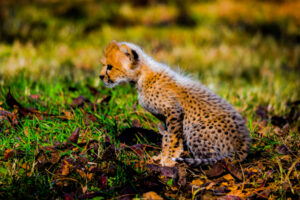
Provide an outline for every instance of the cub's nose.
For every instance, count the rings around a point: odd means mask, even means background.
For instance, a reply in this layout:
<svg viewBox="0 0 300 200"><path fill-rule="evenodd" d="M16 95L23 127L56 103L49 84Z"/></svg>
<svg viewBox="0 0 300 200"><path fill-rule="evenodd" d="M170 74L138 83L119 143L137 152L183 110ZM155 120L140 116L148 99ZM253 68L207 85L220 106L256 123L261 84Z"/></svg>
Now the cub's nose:
<svg viewBox="0 0 300 200"><path fill-rule="evenodd" d="M100 75L99 77L102 81L104 79L104 75Z"/></svg>

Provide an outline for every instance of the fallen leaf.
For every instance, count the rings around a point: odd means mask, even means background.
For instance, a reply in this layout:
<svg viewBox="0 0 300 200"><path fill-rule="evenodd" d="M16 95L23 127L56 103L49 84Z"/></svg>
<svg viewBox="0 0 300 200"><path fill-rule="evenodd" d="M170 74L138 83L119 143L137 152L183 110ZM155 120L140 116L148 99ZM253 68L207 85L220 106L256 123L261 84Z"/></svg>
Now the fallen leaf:
<svg viewBox="0 0 300 200"><path fill-rule="evenodd" d="M229 189L225 187L220 187L222 188L214 189L212 191L213 195L220 196L225 195L227 193L231 191L230 189L229 191Z"/></svg>
<svg viewBox="0 0 300 200"><path fill-rule="evenodd" d="M89 120L93 122L97 122L98 120L96 116L92 114L87 114L86 116L88 120Z"/></svg>
<svg viewBox="0 0 300 200"><path fill-rule="evenodd" d="M213 182L208 182L206 186L205 187L206 190L209 190L217 183Z"/></svg>
<svg viewBox="0 0 300 200"><path fill-rule="evenodd" d="M149 175L155 177L156 177L163 183L168 185L171 181L172 182L172 186L176 186L179 174L179 171L177 167L164 167L160 165L152 164L147 164L146 167L146 169Z"/></svg>
<svg viewBox="0 0 300 200"><path fill-rule="evenodd" d="M92 179L94 175L93 173L88 173L88 176L87 177L89 181L92 181Z"/></svg>
<svg viewBox="0 0 300 200"><path fill-rule="evenodd" d="M200 179L195 179L189 184L193 186L193 185L200 186L204 184L204 181Z"/></svg>
<svg viewBox="0 0 300 200"><path fill-rule="evenodd" d="M243 180L243 175L240 169L241 168L238 168L231 163L229 162L226 163L226 168L230 173L232 175L237 179L240 181Z"/></svg>
<svg viewBox="0 0 300 200"><path fill-rule="evenodd" d="M75 200L73 196L67 193L64 195L64 200Z"/></svg>
<svg viewBox="0 0 300 200"><path fill-rule="evenodd" d="M228 181L234 180L233 176L231 174L227 174L223 176L224 179Z"/></svg>
<svg viewBox="0 0 300 200"><path fill-rule="evenodd" d="M225 170L224 169L222 163L218 162L217 163L213 165L213 166L210 170L206 172L206 175L211 178L220 176L220 175L224 173Z"/></svg>
<svg viewBox="0 0 300 200"><path fill-rule="evenodd" d="M85 102L86 103L90 101L85 97L81 95L80 96L74 99L71 105L73 108L81 106L83 106Z"/></svg>
<svg viewBox="0 0 300 200"><path fill-rule="evenodd" d="M273 130L276 135L281 136L285 135L284 131L280 128L278 127L277 127Z"/></svg>
<svg viewBox="0 0 300 200"><path fill-rule="evenodd" d="M7 149L6 151L5 149L4 156L3 160L7 160L13 157L21 157L26 154L25 153L25 152L21 150L17 149L18 150L14 149Z"/></svg>
<svg viewBox="0 0 300 200"><path fill-rule="evenodd" d="M250 168L246 168L244 172L247 177L249 178L256 175L258 172L259 171L255 168L254 168L248 167Z"/></svg>
<svg viewBox="0 0 300 200"><path fill-rule="evenodd" d="M288 155L282 155L284 156L280 157L280 159L286 161L286 162L290 162L292 160L291 155L287 154Z"/></svg>
<svg viewBox="0 0 300 200"><path fill-rule="evenodd" d="M187 170L188 166L184 164L183 165L179 165L178 170L179 168L178 173L178 177L179 175L178 181L178 185L182 187L186 185L187 179L186 181L187 177L187 173L188 175Z"/></svg>
<svg viewBox="0 0 300 200"><path fill-rule="evenodd" d="M160 166L155 164L148 164L147 163L146 168L153 172L160 172Z"/></svg>
<svg viewBox="0 0 300 200"><path fill-rule="evenodd" d="M88 190L88 189L87 185L86 185L82 187L82 191L84 195Z"/></svg>
<svg viewBox="0 0 300 200"><path fill-rule="evenodd" d="M64 117L54 115L50 114L44 112L42 113L39 111L33 108L28 108L24 107L18 102L16 100L10 92L10 90L7 94L6 99L7 104L12 108L14 108L16 107L19 114L21 114L23 116L34 116L38 118L40 120L44 117L42 116L55 117L61 118L63 119Z"/></svg>
<svg viewBox="0 0 300 200"><path fill-rule="evenodd" d="M162 167L160 168L161 174L161 176L163 176L175 179L178 175L178 171L177 167Z"/></svg>
<svg viewBox="0 0 300 200"><path fill-rule="evenodd" d="M285 155L290 153L290 152L287 147L287 146L283 144L283 145L278 146L276 147L276 151L278 154L282 154Z"/></svg>
<svg viewBox="0 0 300 200"><path fill-rule="evenodd" d="M87 176L86 172L85 172L84 168L82 169L76 169L76 170L82 178L83 179L85 180Z"/></svg>
<svg viewBox="0 0 300 200"><path fill-rule="evenodd" d="M108 181L108 177L104 174L102 174L98 179L98 186L100 189L107 188Z"/></svg>
<svg viewBox="0 0 300 200"><path fill-rule="evenodd" d="M149 200L162 200L164 199L155 192L153 191L149 191L151 192L144 193L142 196L142 198Z"/></svg>
<svg viewBox="0 0 300 200"><path fill-rule="evenodd" d="M63 160L62 164L61 175L65 176L69 174L70 173L70 169L72 166L67 160Z"/></svg>
<svg viewBox="0 0 300 200"><path fill-rule="evenodd" d="M136 145L132 145L130 148L134 151L134 153L140 157L141 160L145 155L143 149L144 145L142 144L134 144Z"/></svg>
<svg viewBox="0 0 300 200"><path fill-rule="evenodd" d="M132 121L131 126L131 127L135 127L140 128L142 127L142 125L139 121L135 119L135 120Z"/></svg>
<svg viewBox="0 0 300 200"><path fill-rule="evenodd" d="M10 158L15 154L15 150L10 149L6 149L8 150L5 150L4 155L4 160L8 160Z"/></svg>
<svg viewBox="0 0 300 200"><path fill-rule="evenodd" d="M75 130L68 139L68 141L72 142L73 143L77 144L79 136L80 130L80 128L76 128Z"/></svg>
<svg viewBox="0 0 300 200"><path fill-rule="evenodd" d="M74 116L72 112L70 111L63 110L62 113L67 120L70 120L74 118Z"/></svg>
<svg viewBox="0 0 300 200"><path fill-rule="evenodd" d="M25 127L24 133L27 138L29 135L29 128L27 127Z"/></svg>
<svg viewBox="0 0 300 200"><path fill-rule="evenodd" d="M7 94L6 99L7 104L12 108L14 108L16 106L18 109L18 111L21 115L26 116L30 114L31 115L35 115L38 119L42 119L41 113L37 110L32 108L26 108L24 107L18 102L17 101L10 92L10 90Z"/></svg>
<svg viewBox="0 0 300 200"><path fill-rule="evenodd" d="M267 108L263 106L258 106L255 111L256 115L260 116L262 119L268 118L267 117Z"/></svg>
<svg viewBox="0 0 300 200"><path fill-rule="evenodd" d="M37 160L37 164L38 168L43 169L49 165L57 164L60 159L60 153L53 147L39 147L40 149L39 153L37 154L35 159Z"/></svg>

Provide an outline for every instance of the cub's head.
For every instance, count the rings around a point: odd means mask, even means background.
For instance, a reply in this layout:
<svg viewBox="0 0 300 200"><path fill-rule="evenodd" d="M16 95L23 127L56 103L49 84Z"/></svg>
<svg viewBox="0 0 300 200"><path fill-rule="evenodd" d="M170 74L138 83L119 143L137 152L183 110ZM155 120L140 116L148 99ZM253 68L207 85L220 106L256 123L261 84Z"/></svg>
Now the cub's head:
<svg viewBox="0 0 300 200"><path fill-rule="evenodd" d="M106 87L113 87L117 85L122 82L127 82L136 80L136 72L138 69L140 61L140 58L137 51L140 51L140 49L134 45L129 43L119 43L115 41L111 41L104 51L104 56L101 60L103 66L99 76L102 81Z"/></svg>

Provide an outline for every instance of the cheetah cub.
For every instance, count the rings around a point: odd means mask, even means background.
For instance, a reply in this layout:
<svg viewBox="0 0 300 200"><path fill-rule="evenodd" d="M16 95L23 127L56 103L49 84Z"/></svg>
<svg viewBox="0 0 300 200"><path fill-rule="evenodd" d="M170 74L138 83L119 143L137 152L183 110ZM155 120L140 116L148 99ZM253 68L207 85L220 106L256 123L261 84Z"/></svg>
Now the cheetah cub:
<svg viewBox="0 0 300 200"><path fill-rule="evenodd" d="M245 159L248 152L250 140L249 133L241 116L232 106L223 99L199 83L181 75L173 71L167 66L155 61L147 55L137 46L131 43L112 41L106 48L102 59L103 67L99 76L106 87L113 87L122 82L131 82L135 83L138 93L138 99L141 106L166 124L166 129L163 133L162 152L155 158L160 160L160 164L164 166L173 166L178 162L185 162L191 165L212 164L222 159L227 158L231 159L235 158L240 161ZM194 158L181 158L180 156L183 151L183 141L185 141Z"/></svg>

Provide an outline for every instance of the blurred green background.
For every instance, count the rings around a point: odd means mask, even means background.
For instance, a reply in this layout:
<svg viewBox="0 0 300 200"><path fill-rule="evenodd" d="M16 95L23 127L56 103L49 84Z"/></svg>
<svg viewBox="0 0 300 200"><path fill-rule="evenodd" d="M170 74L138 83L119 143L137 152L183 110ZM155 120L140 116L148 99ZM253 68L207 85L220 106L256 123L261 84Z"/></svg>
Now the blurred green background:
<svg viewBox="0 0 300 200"><path fill-rule="evenodd" d="M0 86L4 86L17 75L24 74L31 80L38 80L50 83L58 77L66 77L75 83L89 78L96 87L99 83L97 76L100 70L99 60L102 55L103 48L112 40L133 42L141 46L149 54L157 60L175 67L179 66L186 71L192 73L205 84L217 92L223 88L225 92L220 91L222 96L236 91L241 96L245 90L248 97L252 93L263 104L271 103L276 107L281 107L287 101L299 99L300 40L300 1L287 0L243 1L226 0L222 1L206 1L188 0L182 1L130 0L104 1L88 0L84 1L76 0L61 1L57 0L23 0L19 1L5 0L0 2ZM254 100L250 98L248 102Z"/></svg>

